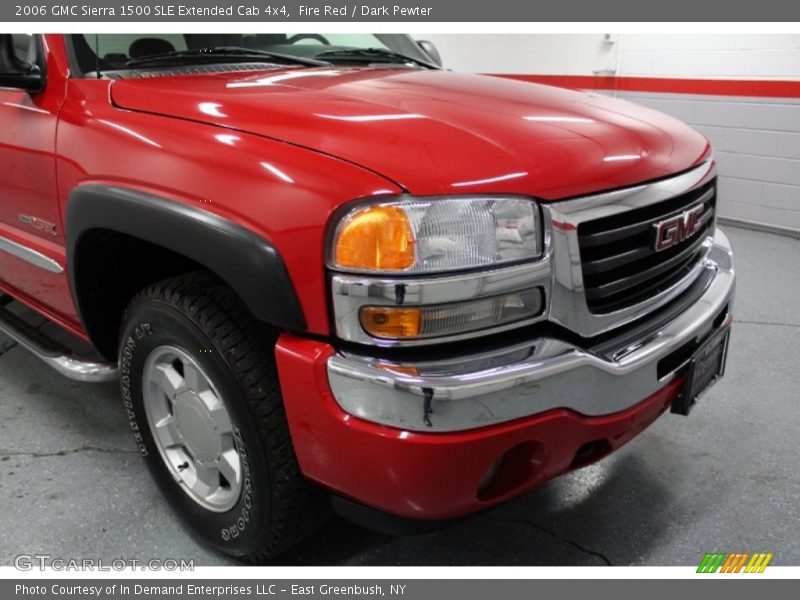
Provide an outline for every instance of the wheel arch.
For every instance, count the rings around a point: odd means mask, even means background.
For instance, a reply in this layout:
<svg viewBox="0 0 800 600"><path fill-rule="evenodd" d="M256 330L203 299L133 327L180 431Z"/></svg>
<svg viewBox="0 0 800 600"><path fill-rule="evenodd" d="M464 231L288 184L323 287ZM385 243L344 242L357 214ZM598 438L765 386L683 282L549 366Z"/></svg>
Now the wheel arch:
<svg viewBox="0 0 800 600"><path fill-rule="evenodd" d="M173 200L121 186L90 184L75 189L70 195L66 212L66 243L69 285L78 313L91 342L104 357L115 360L120 320L128 301L142 288L161 279L196 269L208 269L227 284L241 299L258 320L283 329L301 331L306 328L305 318L289 274L278 250L265 239L254 232L211 212Z"/></svg>

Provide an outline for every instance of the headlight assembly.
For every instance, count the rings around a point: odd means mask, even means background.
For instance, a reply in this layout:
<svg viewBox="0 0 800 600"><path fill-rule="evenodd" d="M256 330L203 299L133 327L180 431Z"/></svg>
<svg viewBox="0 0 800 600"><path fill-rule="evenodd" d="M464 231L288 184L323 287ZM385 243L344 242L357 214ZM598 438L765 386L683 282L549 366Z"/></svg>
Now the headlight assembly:
<svg viewBox="0 0 800 600"><path fill-rule="evenodd" d="M549 258L544 247L544 228L539 205L530 198L493 196L417 198L402 196L355 203L332 222L327 253L335 331L339 339L384 347L426 345L490 334L525 326L545 318L550 274Z"/></svg>
<svg viewBox="0 0 800 600"><path fill-rule="evenodd" d="M537 259L542 255L542 234L539 207L533 200L513 197L448 197L444 198L390 200L357 206L344 215L336 226L329 254L328 266L334 270L354 273L413 274L440 273L494 266Z"/></svg>

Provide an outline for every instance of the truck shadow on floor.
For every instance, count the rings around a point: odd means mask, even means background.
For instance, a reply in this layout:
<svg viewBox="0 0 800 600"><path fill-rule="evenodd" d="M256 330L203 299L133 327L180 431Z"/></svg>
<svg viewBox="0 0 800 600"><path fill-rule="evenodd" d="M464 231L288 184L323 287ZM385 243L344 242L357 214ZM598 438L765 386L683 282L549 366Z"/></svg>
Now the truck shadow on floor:
<svg viewBox="0 0 800 600"><path fill-rule="evenodd" d="M440 530L416 536L394 537L377 534L335 517L313 537L270 564L280 565L560 565L593 566L638 564L660 540L666 527L670 524L669 506L675 502L665 482L654 478L650 466L635 454L627 453L606 460L548 483L511 502L467 518Z"/></svg>

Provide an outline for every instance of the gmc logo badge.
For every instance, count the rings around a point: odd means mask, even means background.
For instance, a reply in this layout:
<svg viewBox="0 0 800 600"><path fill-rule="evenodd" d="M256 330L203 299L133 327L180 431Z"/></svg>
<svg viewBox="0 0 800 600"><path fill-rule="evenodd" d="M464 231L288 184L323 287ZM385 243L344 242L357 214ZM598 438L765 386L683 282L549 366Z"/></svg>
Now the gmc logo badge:
<svg viewBox="0 0 800 600"><path fill-rule="evenodd" d="M44 220L37 217L23 214L19 214L19 219L20 221L44 233L48 233L55 236L57 233L56 224Z"/></svg>
<svg viewBox="0 0 800 600"><path fill-rule="evenodd" d="M704 205L700 204L675 216L660 222L654 224L656 231L655 251L659 252L665 250L681 242L695 234L702 227L698 217L704 212Z"/></svg>

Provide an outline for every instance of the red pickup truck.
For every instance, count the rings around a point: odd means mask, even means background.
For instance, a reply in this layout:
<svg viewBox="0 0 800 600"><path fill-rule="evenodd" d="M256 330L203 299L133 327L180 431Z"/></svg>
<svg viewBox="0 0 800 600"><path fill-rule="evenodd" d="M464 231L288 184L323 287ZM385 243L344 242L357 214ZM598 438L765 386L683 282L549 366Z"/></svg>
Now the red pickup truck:
<svg viewBox="0 0 800 600"><path fill-rule="evenodd" d="M0 329L65 376L82 381L120 380L123 404L137 444L161 489L191 529L212 546L247 561L275 556L314 530L332 505L342 514L365 521L403 519L430 522L466 515L511 498L560 474L596 461L628 441L668 409L686 415L694 401L724 370L735 278L729 240L716 226L716 168L707 139L672 117L602 95L445 71L431 45L402 35L361 34L173 35L6 35L0 37ZM94 358L78 355L33 328L9 307L21 302L96 348Z"/></svg>

